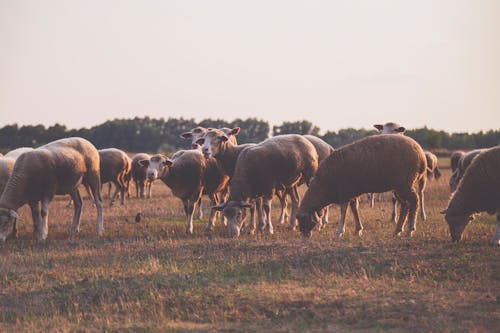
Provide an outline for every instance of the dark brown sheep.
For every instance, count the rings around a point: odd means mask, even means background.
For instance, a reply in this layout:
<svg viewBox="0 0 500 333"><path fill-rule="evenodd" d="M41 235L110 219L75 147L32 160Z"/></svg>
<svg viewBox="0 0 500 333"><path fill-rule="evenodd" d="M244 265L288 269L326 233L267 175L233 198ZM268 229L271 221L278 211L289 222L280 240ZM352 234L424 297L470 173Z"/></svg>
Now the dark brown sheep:
<svg viewBox="0 0 500 333"><path fill-rule="evenodd" d="M465 155L465 152L460 150L459 151L455 151L451 154L450 158L450 162L451 172L453 173L457 169L459 164L459 160Z"/></svg>
<svg viewBox="0 0 500 333"><path fill-rule="evenodd" d="M355 198L364 193L379 193L393 190L401 204L399 220L396 227L395 234L401 234L407 216L409 221L408 234L410 235L415 229L416 212L419 202L423 202L427 165L425 155L419 144L410 138L400 135L389 135L371 136L361 139L340 148L328 156L321 164L302 200L298 215L300 229L304 236L310 236L311 232L319 222L318 213L327 205L333 203L341 204L344 212L349 202L353 211L357 212ZM345 225L341 222L336 236L341 236L345 230ZM358 234L362 229L362 225L355 213Z"/></svg>
<svg viewBox="0 0 500 333"><path fill-rule="evenodd" d="M139 164L139 161L144 160L149 160L151 156L145 153L138 153L132 157L131 176L134 181L136 190L136 197L145 198L145 187L148 193L146 197L151 198L152 192L152 183L147 177L147 167L143 166L144 165Z"/></svg>
<svg viewBox="0 0 500 333"><path fill-rule="evenodd" d="M451 176L449 182L451 192L454 192L456 190L461 179L464 175L466 170L477 155L478 156L485 149L477 149L466 153L459 159L458 166Z"/></svg>

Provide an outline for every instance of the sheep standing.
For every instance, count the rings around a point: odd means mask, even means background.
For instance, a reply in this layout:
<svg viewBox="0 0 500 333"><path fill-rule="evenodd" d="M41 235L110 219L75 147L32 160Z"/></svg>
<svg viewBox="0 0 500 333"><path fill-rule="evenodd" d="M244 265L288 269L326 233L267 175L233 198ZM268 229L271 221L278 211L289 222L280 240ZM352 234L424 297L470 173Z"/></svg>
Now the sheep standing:
<svg viewBox="0 0 500 333"><path fill-rule="evenodd" d="M100 162L100 168L101 184L112 183L115 185L115 192L110 198L110 205L113 205L119 192L121 196L120 203L124 204L125 193L129 186L130 181L131 167L132 161L124 151L114 148L105 149L99 150Z"/></svg>
<svg viewBox="0 0 500 333"><path fill-rule="evenodd" d="M13 231L13 226L18 216L16 211L24 204L29 204L30 206L35 226L35 233L38 239L46 239L48 232L48 208L50 203L55 195L71 194L75 208L71 230L71 234L78 232L82 206L82 200L78 188L79 184L88 185L92 192L97 212L97 232L100 237L103 232L102 206L100 188L99 155L95 147L87 140L80 138L68 138L55 141L28 152L21 154L17 159L12 173L0 198L0 240L5 241L6 237Z"/></svg>
<svg viewBox="0 0 500 333"><path fill-rule="evenodd" d="M199 150L189 150L175 156L172 160L161 154L153 155L149 160L141 160L139 163L147 168L147 175L151 182L159 178L169 187L174 195L182 200L186 217L186 233L193 234L193 225L192 220L194 210L202 195L205 194L209 196L212 204L215 206L219 203L217 195L227 184L229 178L222 173L215 159L206 159ZM216 215L216 211L212 210L206 227L207 231L212 229Z"/></svg>
<svg viewBox="0 0 500 333"><path fill-rule="evenodd" d="M429 181L433 178L438 179L441 177L441 173L439 169L437 156L431 152L427 151L424 151L427 161L427 165L428 169L427 170L427 176Z"/></svg>
<svg viewBox="0 0 500 333"><path fill-rule="evenodd" d="M139 161L144 160L149 160L151 156L145 153L140 153L133 156L132 158L131 175L134 181L136 190L136 197L145 198L145 188L147 191L147 197L151 199L152 191L152 185L151 181L147 177L147 167L143 166L144 165L139 164Z"/></svg>
<svg viewBox="0 0 500 333"><path fill-rule="evenodd" d="M300 229L304 236L310 236L313 229L319 222L318 213L327 205L333 203L341 204L344 213L349 202L353 211L356 222L356 230L359 235L363 228L358 216L356 202L352 200L364 193L377 193L389 191L393 191L400 202L400 216L396 227L395 234L399 235L408 216L409 225L407 231L410 236L415 229L416 213L418 206L423 200L426 177L427 165L424 153L419 144L410 138L401 135L378 135L364 138L342 147L332 153L322 162L302 200L298 215ZM345 223L341 222L337 232L338 237L342 236L345 231Z"/></svg>
<svg viewBox="0 0 500 333"><path fill-rule="evenodd" d="M477 156L485 150L483 149L477 149L469 152L465 154L459 159L457 169L453 173L449 180L449 184L451 192L453 192L456 190L461 179L464 175L466 170L474 159Z"/></svg>
<svg viewBox="0 0 500 333"><path fill-rule="evenodd" d="M450 164L452 175L458 167L459 163L459 161L465 154L465 152L460 150L459 151L455 151L451 154L450 159Z"/></svg>
<svg viewBox="0 0 500 333"><path fill-rule="evenodd" d="M297 191L297 184L302 182L308 183L315 173L318 164L317 152L313 145L301 135L289 134L270 138L254 146L247 148L240 152L237 160L233 177L230 182L231 191L227 203L218 206L217 209L222 210L228 221L228 227L229 235L233 237L239 236L245 214L244 209L252 206L248 200L263 197L269 210L266 214L268 219L265 221L261 210L258 210L260 225L266 225L270 234L274 233L273 226L271 221L270 202L277 188L289 191L292 195L292 209L290 221L290 225L293 229L300 198ZM255 223L249 228L255 231Z"/></svg>
<svg viewBox="0 0 500 333"><path fill-rule="evenodd" d="M500 246L500 146L487 149L476 156L466 170L463 176L451 198L445 211L445 218L449 226L451 237L453 241L461 241L464 229L477 213L484 212L491 214L496 213L497 226L492 241L494 245Z"/></svg>

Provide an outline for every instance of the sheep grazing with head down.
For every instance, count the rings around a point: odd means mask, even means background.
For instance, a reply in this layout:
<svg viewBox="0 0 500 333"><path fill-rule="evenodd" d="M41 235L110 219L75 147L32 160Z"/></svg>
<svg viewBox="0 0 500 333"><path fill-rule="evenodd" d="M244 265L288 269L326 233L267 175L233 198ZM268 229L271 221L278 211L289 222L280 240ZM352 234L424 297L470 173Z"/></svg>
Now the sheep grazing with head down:
<svg viewBox="0 0 500 333"><path fill-rule="evenodd" d="M251 208L250 200L262 197L264 201L263 206L269 209L266 213L267 219L265 222L261 209L258 210L260 226L267 226L269 234L274 233L270 212L270 202L276 189L283 189L292 194L292 209L290 222L293 227L300 198L297 191L297 184L302 183L308 183L315 173L318 164L317 152L313 145L301 135L289 134L270 138L254 146L248 147L239 153L233 176L230 182L231 191L227 202L217 207L228 219L228 232L231 237L239 236L245 215L245 208ZM255 224L251 224L250 229L255 230Z"/></svg>
<svg viewBox="0 0 500 333"><path fill-rule="evenodd" d="M427 151L424 151L427 161L427 165L428 169L427 170L427 176L429 181L433 178L438 179L441 177L441 173L438 166L438 159L436 155L431 152Z"/></svg>
<svg viewBox="0 0 500 333"><path fill-rule="evenodd" d="M152 191L152 182L148 179L147 174L147 167L143 166L139 162L143 160L149 160L151 156L145 153L138 153L132 157L131 174L133 180L134 180L136 191L136 197L145 198L145 188L147 191L147 197L151 199Z"/></svg>
<svg viewBox="0 0 500 333"><path fill-rule="evenodd" d="M450 164L452 175L458 167L459 163L459 161L465 154L465 152L460 150L459 151L455 151L451 154L450 159Z"/></svg>
<svg viewBox="0 0 500 333"><path fill-rule="evenodd" d="M456 190L461 179L464 175L467 169L476 156L477 156L486 149L476 149L466 153L459 159L457 169L453 173L449 180L449 184L451 192L453 192Z"/></svg>
<svg viewBox="0 0 500 333"><path fill-rule="evenodd" d="M395 234L399 235L402 231L407 216L409 223L407 231L410 236L415 229L416 213L419 203L423 201L427 167L425 155L419 144L410 138L400 135L377 135L364 138L342 147L330 154L321 164L304 196L297 216L299 221L300 230L304 236L310 236L312 231L319 222L319 214L326 205L333 203L341 204L344 212L350 202L357 225L356 232L360 233L362 226L357 215L357 207L353 199L364 193L377 193L389 191L393 191L400 202L400 216L396 227ZM345 224L340 222L337 236L341 236L345 231Z"/></svg>
<svg viewBox="0 0 500 333"><path fill-rule="evenodd" d="M147 175L149 180L152 181L159 178L169 187L174 195L182 200L186 217L186 233L193 234L193 224L192 220L194 210L202 195L205 194L209 196L214 207L219 203L217 195L222 189L226 187L229 180L227 176L223 175L215 159L206 159L199 150L187 150L171 159L161 154L154 155L149 159L140 161L140 164L147 168ZM215 210L212 210L206 229L211 231L216 217Z"/></svg>
<svg viewBox="0 0 500 333"><path fill-rule="evenodd" d="M75 137L58 140L22 154L17 159L12 173L0 198L0 240L5 241L6 237L13 231L13 226L18 216L16 211L25 204L29 204L35 224L35 233L38 239L46 239L48 232L48 208L50 203L55 195L70 194L74 202L75 210L71 230L71 234L78 232L82 206L82 200L78 188L79 184L88 185L92 192L97 212L97 232L99 236L103 233L102 206L100 188L99 154L95 147L87 140Z"/></svg>
<svg viewBox="0 0 500 333"><path fill-rule="evenodd" d="M119 192L121 196L120 202L123 206L124 203L125 193L128 189L130 181L131 168L132 160L128 157L126 153L121 150L115 148L99 149L100 163L100 168L101 184L112 183L115 185L115 192L110 198L110 205L113 205Z"/></svg>
<svg viewBox="0 0 500 333"><path fill-rule="evenodd" d="M494 245L500 246L500 146L484 150L474 158L466 170L456 190L452 195L445 212L445 218L449 226L451 237L453 241L460 241L465 228L477 213L484 212L491 214L496 213L497 226L492 241Z"/></svg>

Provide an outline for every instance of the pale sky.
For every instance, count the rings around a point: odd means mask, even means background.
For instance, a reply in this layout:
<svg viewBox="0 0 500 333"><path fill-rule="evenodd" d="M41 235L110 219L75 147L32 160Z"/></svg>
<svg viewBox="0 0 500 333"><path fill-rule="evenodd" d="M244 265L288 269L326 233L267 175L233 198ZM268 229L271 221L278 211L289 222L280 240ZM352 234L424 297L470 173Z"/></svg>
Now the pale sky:
<svg viewBox="0 0 500 333"><path fill-rule="evenodd" d="M307 119L325 131L348 127L369 128L375 123L395 121L409 128L426 126L455 132L500 129L500 0L329 0L325 1L261 0L246 1L230 0L129 1L125 0L0 0L0 128L11 123L52 125L57 122L72 128L89 127L113 118L150 117L220 118L227 119L257 117L275 125L283 122Z"/></svg>

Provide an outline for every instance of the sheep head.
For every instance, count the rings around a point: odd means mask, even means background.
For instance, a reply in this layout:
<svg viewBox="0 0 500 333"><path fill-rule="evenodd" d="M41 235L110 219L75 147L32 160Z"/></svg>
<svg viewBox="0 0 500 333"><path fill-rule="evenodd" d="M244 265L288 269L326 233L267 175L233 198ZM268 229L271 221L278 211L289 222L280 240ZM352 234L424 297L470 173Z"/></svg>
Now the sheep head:
<svg viewBox="0 0 500 333"><path fill-rule="evenodd" d="M297 218L299 223L299 228L301 232L304 237L311 237L313 229L320 225L320 217L316 211L312 212L300 212L297 214Z"/></svg>
<svg viewBox="0 0 500 333"><path fill-rule="evenodd" d="M402 134L404 133L406 129L398 124L390 122L383 125L377 124L373 126L382 134Z"/></svg>
<svg viewBox="0 0 500 333"><path fill-rule="evenodd" d="M453 242L457 242L462 240L463 233L465 228L474 218L474 214L464 214L466 213L459 214L455 214L448 208L440 213L445 214L445 218L449 226L450 234Z"/></svg>
<svg viewBox="0 0 500 333"><path fill-rule="evenodd" d="M227 128L217 129L212 129L207 132L204 137L198 140L198 142L201 146L202 152L205 158L216 157L218 156L220 152L224 150L231 136L235 136L240 132L240 128L237 127L232 129Z"/></svg>
<svg viewBox="0 0 500 333"><path fill-rule="evenodd" d="M239 237L243 224L244 220L246 216L246 212L245 208L251 208L252 204L242 201L229 201L229 202L221 204L217 206L213 206L212 209L222 211L227 220L228 233L231 238Z"/></svg>
<svg viewBox="0 0 500 333"><path fill-rule="evenodd" d="M147 178L151 181L155 180L162 177L168 169L173 163L169 158L162 154L153 155L149 160L142 160L138 162L143 167L147 168Z"/></svg>
<svg viewBox="0 0 500 333"><path fill-rule="evenodd" d="M201 146L198 142L198 141L203 138L206 133L209 129L202 127L199 126L188 132L185 132L180 135L180 137L189 140L191 140L191 145L192 149L197 149Z"/></svg>
<svg viewBox="0 0 500 333"><path fill-rule="evenodd" d="M13 230L14 225L17 219L18 219L18 215L15 211L10 209L0 208L0 241L3 243Z"/></svg>

